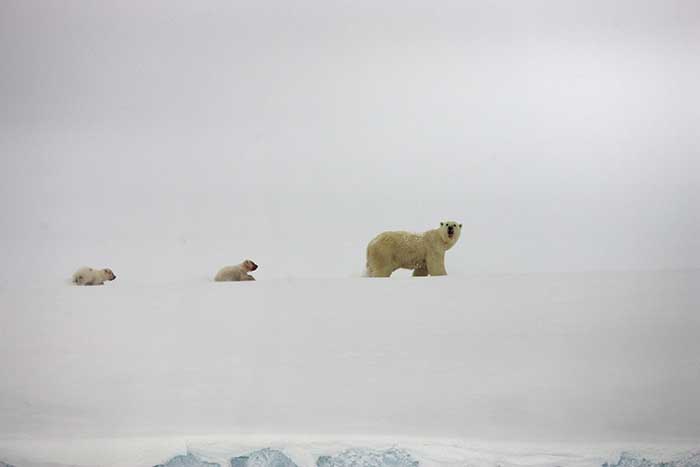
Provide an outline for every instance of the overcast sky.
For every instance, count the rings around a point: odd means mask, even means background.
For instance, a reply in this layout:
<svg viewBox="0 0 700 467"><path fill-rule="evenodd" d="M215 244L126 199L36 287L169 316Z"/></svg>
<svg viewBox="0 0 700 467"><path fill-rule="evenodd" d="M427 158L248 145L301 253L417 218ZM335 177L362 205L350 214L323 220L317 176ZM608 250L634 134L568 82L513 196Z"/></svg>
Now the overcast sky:
<svg viewBox="0 0 700 467"><path fill-rule="evenodd" d="M222 262L256 254L284 265L306 258L300 269L310 273L356 271L364 263L364 247L374 234L387 229L424 230L449 217L465 223L461 244L451 252L447 269L457 273L679 268L700 268L700 162L700 3L693 1L391 1L219 2L154 2L3 1L0 5L0 195L3 253L16 263L34 266L49 251L62 274L73 265L106 261L135 241L161 245L156 261L198 255L185 245L233 243ZM83 252L55 247L57 241L74 246L80 240Z"/></svg>

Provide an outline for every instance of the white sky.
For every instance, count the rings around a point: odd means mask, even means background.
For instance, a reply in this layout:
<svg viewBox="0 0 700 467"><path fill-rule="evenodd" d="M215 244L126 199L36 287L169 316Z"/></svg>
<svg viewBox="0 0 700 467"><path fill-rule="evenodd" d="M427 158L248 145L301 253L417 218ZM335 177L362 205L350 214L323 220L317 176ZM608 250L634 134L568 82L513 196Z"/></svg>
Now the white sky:
<svg viewBox="0 0 700 467"><path fill-rule="evenodd" d="M0 199L4 254L29 267L40 267L50 252L57 271L64 275L79 265L113 261L114 251L136 242L171 243L159 254L151 247L154 262L198 254L181 248L189 241L233 245L220 264L255 255L265 257L268 271L306 257L299 270L320 275L360 270L364 261L364 245L378 232L390 229L425 230L450 217L466 224L461 244L450 253L451 272L567 271L613 269L700 268L699 172L700 114L700 3L693 1L561 1L425 2L392 0L380 2L112 2L4 1L0 6ZM75 246L77 238L85 250L82 255L55 242Z"/></svg>

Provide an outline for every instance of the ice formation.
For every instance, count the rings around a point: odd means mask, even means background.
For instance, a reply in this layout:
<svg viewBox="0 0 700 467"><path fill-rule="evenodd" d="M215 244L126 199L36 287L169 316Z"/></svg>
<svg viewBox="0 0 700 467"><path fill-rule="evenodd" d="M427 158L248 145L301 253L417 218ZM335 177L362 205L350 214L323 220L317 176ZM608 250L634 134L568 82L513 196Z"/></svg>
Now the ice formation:
<svg viewBox="0 0 700 467"><path fill-rule="evenodd" d="M158 465L154 467L221 467L220 464L207 462L199 459L191 453L186 454L188 455L181 455L174 457L164 464Z"/></svg>
<svg viewBox="0 0 700 467"><path fill-rule="evenodd" d="M679 459L660 462L654 461L625 452L622 453L618 462L614 464L603 463L603 467L700 467L700 452L696 452L680 458Z"/></svg>
<svg viewBox="0 0 700 467"><path fill-rule="evenodd" d="M317 461L317 467L417 467L419 463L415 460L406 452L396 448L392 448L385 450L376 450L368 449L354 448L342 452L335 456L321 456Z"/></svg>
<svg viewBox="0 0 700 467"><path fill-rule="evenodd" d="M255 452L254 452L246 456L240 456L231 459L231 467L298 467L290 458L280 451L274 449L266 448Z"/></svg>

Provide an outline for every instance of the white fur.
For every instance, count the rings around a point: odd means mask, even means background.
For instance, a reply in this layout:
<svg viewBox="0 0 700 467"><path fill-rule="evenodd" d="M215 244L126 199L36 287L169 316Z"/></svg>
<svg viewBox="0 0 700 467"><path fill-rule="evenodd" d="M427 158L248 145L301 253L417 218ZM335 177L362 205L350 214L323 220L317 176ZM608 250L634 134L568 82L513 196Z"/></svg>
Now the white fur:
<svg viewBox="0 0 700 467"><path fill-rule="evenodd" d="M246 260L238 265L232 266L227 266L221 269L216 275L214 281L253 281L256 279L248 273L257 269L258 266L251 260Z"/></svg>
<svg viewBox="0 0 700 467"><path fill-rule="evenodd" d="M103 285L104 282L114 280L116 277L112 271L108 268L102 269L95 269L87 267L84 267L77 270L72 277L72 282L77 285Z"/></svg>
<svg viewBox="0 0 700 467"><path fill-rule="evenodd" d="M370 242L367 248L367 276L372 277L389 277L396 269L413 269L413 276L433 276L446 275L445 262L445 252L454 246L459 238L461 231L461 224L453 221L441 222L441 227L419 234L402 231L393 231L381 233ZM449 226L453 231L452 239L448 235Z"/></svg>

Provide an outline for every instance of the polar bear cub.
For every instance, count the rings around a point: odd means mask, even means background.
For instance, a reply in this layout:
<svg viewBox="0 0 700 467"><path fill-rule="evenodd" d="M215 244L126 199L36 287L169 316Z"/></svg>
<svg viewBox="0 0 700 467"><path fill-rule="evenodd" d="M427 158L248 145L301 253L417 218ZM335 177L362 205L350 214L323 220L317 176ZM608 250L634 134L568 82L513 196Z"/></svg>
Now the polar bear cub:
<svg viewBox="0 0 700 467"><path fill-rule="evenodd" d="M439 222L441 227L418 234L402 231L394 231L384 232L375 237L367 246L367 276L372 277L389 277L396 269L413 269L413 276L438 276L447 274L445 267L445 252L454 246L460 236L462 224L452 221Z"/></svg>
<svg viewBox="0 0 700 467"><path fill-rule="evenodd" d="M227 266L218 271L215 277L215 281L255 281L254 277L248 274L249 272L254 271L259 267L251 260L246 260L238 265L232 266Z"/></svg>
<svg viewBox="0 0 700 467"><path fill-rule="evenodd" d="M72 282L77 285L102 285L107 281L111 281L117 278L111 269L107 268L103 269L95 269L87 267L84 267L77 270L73 275Z"/></svg>

